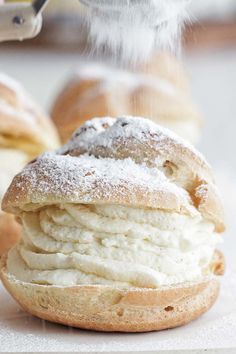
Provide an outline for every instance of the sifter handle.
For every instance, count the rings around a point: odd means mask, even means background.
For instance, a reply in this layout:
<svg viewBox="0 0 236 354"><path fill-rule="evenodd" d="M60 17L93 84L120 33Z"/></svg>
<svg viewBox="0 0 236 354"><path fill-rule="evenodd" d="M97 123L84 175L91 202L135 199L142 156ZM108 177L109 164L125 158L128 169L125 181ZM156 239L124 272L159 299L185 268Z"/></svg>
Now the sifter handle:
<svg viewBox="0 0 236 354"><path fill-rule="evenodd" d="M32 38L36 36L40 31L42 27L42 16L40 13L36 16L35 10L32 6L32 4L26 3L8 3L10 4L0 5L0 41L20 40Z"/></svg>

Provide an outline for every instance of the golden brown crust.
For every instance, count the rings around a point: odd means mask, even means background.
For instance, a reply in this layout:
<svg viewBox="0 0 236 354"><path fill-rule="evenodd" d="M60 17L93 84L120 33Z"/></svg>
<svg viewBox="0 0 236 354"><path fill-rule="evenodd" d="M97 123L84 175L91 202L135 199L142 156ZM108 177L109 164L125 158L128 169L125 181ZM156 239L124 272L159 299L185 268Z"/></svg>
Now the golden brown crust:
<svg viewBox="0 0 236 354"><path fill-rule="evenodd" d="M0 212L0 256L7 252L7 251L17 243L20 238L21 234L21 227L16 221L14 216L10 214Z"/></svg>
<svg viewBox="0 0 236 354"><path fill-rule="evenodd" d="M32 98L28 96L23 87L18 83L4 74L0 74L0 95L1 99L0 108L0 146L6 148L15 148L24 151L31 158L41 153L46 150L56 148L59 143L56 131L49 117L33 102Z"/></svg>
<svg viewBox="0 0 236 354"><path fill-rule="evenodd" d="M75 130L88 119L107 116L115 117L123 115L141 116L149 118L157 123L172 129L184 137L194 142L199 132L201 124L201 117L195 105L192 100L187 77L182 67L175 58L167 54L163 54L154 57L146 66L138 68L139 72L125 72L114 69L109 69L97 64L89 64L78 68L77 72L61 91L56 99L52 109L52 117L57 127L63 143L67 141Z"/></svg>
<svg viewBox="0 0 236 354"><path fill-rule="evenodd" d="M32 180L31 168L29 166L29 175L27 169L23 172L15 177L3 200L2 207L5 211L17 214L24 210L31 210L39 208L45 205L50 205L63 203L90 204L116 204L130 206L153 208L187 213L184 203L183 196L175 193L169 184L165 185L165 191L163 191L163 186L142 185L142 178L120 180L114 188L112 175L109 174L109 168L112 169L112 164L105 166L103 170L100 166L96 166L96 160L92 166L85 166L86 161L83 159L76 160L75 169L71 170L69 164L67 165L65 159L65 169L61 169L60 157L51 159L50 156L37 160L33 166L33 170L36 177ZM61 180L57 181L54 172L60 170L63 182ZM51 173L48 173L49 163ZM135 177L134 175L129 177Z"/></svg>
<svg viewBox="0 0 236 354"><path fill-rule="evenodd" d="M184 284L174 287L168 287L152 290L148 289L136 289L126 290L98 285L96 286L84 286L62 287L39 285L20 282L7 273L5 266L6 260L6 256L1 259L1 270L0 275L4 285L9 292L22 307L28 312L38 317L49 321L81 328L103 331L140 332L159 330L176 327L188 323L208 310L214 303L218 295L219 289L219 283L217 279L207 280L199 283L189 284Z"/></svg>
<svg viewBox="0 0 236 354"><path fill-rule="evenodd" d="M38 159L14 179L3 201L3 209L8 212L18 213L20 209L28 208L32 204L44 205L64 202L69 203L102 203L128 205L140 207L148 207L186 213L190 210L186 204L192 203L206 219L212 221L216 226L216 230L220 232L224 230L224 215L220 199L213 178L211 169L202 156L193 148L169 132L147 120L128 117L130 118L92 120L86 123L75 135L71 142L60 150L56 155L45 155ZM159 180L159 175L154 176L152 170L148 168L144 169L143 165L160 170L167 176L164 180ZM132 167L122 164L123 160L127 161L132 159ZM89 154L92 158L87 158L85 154ZM117 161L121 162L117 168ZM116 174L111 172L115 168Z"/></svg>

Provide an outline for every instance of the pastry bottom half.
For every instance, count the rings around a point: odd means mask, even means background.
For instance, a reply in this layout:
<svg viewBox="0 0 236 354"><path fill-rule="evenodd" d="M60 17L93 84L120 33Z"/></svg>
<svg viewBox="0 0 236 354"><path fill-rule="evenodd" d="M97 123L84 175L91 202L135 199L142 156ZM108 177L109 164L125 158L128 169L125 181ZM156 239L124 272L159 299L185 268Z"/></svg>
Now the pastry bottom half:
<svg viewBox="0 0 236 354"><path fill-rule="evenodd" d="M193 320L203 314L213 305L217 298L220 286L217 277L205 279L200 282L179 284L174 286L167 286L154 289L125 289L101 285L79 285L71 287L66 287L47 285L43 285L21 282L7 272L6 265L7 255L4 255L1 260L1 270L0 275L4 285L9 292L13 297L26 311L39 318L53 322L80 328L99 331L138 332L143 332L167 329L183 325ZM222 269L223 265L223 258L217 260L218 264L215 265L215 269Z"/></svg>

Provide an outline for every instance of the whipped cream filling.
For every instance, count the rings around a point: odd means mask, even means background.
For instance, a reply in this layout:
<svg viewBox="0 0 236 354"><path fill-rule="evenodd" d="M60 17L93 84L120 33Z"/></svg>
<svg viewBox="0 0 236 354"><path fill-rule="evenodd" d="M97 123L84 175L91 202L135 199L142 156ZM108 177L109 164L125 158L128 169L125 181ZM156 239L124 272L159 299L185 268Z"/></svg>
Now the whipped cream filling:
<svg viewBox="0 0 236 354"><path fill-rule="evenodd" d="M17 246L10 251L7 264L8 271L20 280L33 283L66 286L71 286L79 284L100 284L125 287L156 288L160 286L199 280L210 273L210 265L216 245L222 239L214 233L214 225L209 222L203 221L200 213L196 212L194 217L166 211L128 207L116 205L80 205L65 204L61 205L45 207L39 210L21 214L23 226L23 239Z"/></svg>
<svg viewBox="0 0 236 354"><path fill-rule="evenodd" d="M0 201L1 201L14 176L23 168L27 161L27 155L23 152L15 149L1 148L0 149Z"/></svg>

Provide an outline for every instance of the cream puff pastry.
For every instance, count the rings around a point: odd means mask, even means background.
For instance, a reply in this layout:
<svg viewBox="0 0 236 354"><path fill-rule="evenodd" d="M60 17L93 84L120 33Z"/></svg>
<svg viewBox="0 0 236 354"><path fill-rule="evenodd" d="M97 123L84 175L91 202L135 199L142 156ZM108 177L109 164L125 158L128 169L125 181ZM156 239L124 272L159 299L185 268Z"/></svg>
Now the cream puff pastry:
<svg viewBox="0 0 236 354"><path fill-rule="evenodd" d="M210 167L201 154L175 134L146 119L125 117L116 119L108 118L97 118L87 122L75 132L71 140L57 152L43 154L27 166L14 179L3 200L3 210L17 216L23 226L23 238L1 261L1 279L10 293L23 308L34 315L50 321L92 330L137 332L157 330L179 326L191 321L209 309L216 300L219 289L218 275L222 274L224 269L224 258L216 249L221 240L219 233L224 232L224 217L221 203Z"/></svg>
<svg viewBox="0 0 236 354"><path fill-rule="evenodd" d="M58 139L55 128L50 120L32 100L28 95L20 84L11 78L4 74L0 73L0 202L14 176L18 173L29 160L46 150L51 149L55 149L58 145ZM12 215L7 215L0 211L0 255L6 251L19 238L20 232L20 228L18 223L16 223Z"/></svg>
<svg viewBox="0 0 236 354"><path fill-rule="evenodd" d="M117 69L107 66L93 63L81 64L73 77L66 85L58 96L52 109L52 117L57 127L63 143L68 140L75 129L76 129L87 120L95 117L129 115L134 115L151 118L155 122L169 128L193 143L197 142L200 134L201 126L201 117L191 97L188 79L182 67L176 59L166 54L156 56L150 63L145 66L139 68L138 72L131 72Z"/></svg>

